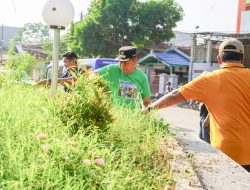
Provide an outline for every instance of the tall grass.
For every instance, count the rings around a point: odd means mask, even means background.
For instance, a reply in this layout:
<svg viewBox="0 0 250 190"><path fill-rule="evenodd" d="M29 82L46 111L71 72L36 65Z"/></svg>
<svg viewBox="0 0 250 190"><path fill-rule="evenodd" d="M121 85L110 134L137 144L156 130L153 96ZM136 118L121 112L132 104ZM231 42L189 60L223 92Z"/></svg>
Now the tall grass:
<svg viewBox="0 0 250 190"><path fill-rule="evenodd" d="M161 143L169 134L168 125L161 121L150 116L145 116L138 112L118 107L114 107L110 110L116 120L109 125L108 130L103 131L94 131L86 133L83 130L73 135L67 131L68 126L64 124L58 116L58 110L61 104L65 99L65 94L59 93L57 97L53 99L50 98L48 89L37 89L30 86L4 81L1 86L0 91L0 185L0 189L127 189L162 189L170 180L172 183L171 172L166 161L162 155L167 153L161 151Z"/></svg>

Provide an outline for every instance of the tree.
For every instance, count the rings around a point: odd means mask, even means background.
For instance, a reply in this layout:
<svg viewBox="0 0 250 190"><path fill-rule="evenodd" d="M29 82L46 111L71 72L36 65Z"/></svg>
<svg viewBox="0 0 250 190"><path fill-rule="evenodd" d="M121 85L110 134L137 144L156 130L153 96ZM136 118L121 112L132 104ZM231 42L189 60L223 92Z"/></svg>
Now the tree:
<svg viewBox="0 0 250 190"><path fill-rule="evenodd" d="M93 0L88 13L85 18L74 25L71 33L74 47L78 50L78 54L89 56L103 56L108 57L115 56L119 47L126 45L134 45L142 47L153 44L167 41L174 36L172 30L176 25L176 23L182 19L183 14L182 8L173 0L149 0L145 2L141 2L137 0Z"/></svg>
<svg viewBox="0 0 250 190"><path fill-rule="evenodd" d="M176 23L182 19L182 9L172 0L161 0L157 1L151 0L146 3L142 4L138 9L139 9L138 17L135 16L133 22L135 26L130 34L134 35L129 38L134 39L134 43L137 44L143 42L144 45L151 45L151 44L164 42L170 40L174 35L172 28L176 27Z"/></svg>
<svg viewBox="0 0 250 190"><path fill-rule="evenodd" d="M71 50L70 47L70 39L69 35L65 35L60 38L59 51L59 59L61 59L63 54L67 51ZM53 43L52 40L48 40L50 41L47 41L42 44L42 48L48 55L47 61L48 60L52 60L53 47Z"/></svg>
<svg viewBox="0 0 250 190"><path fill-rule="evenodd" d="M49 40L51 40L51 33L49 28L48 25L43 25L43 24L39 22L37 23L27 23L25 24L23 29L20 35L22 40L22 43L33 43L37 44L46 42Z"/></svg>

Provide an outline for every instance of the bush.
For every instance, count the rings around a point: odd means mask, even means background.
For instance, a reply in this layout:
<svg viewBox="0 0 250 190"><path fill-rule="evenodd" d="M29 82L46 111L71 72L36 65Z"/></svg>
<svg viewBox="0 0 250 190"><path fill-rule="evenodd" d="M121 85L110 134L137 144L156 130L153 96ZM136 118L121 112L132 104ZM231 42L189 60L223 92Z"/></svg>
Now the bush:
<svg viewBox="0 0 250 190"><path fill-rule="evenodd" d="M7 62L7 67L13 71L15 72L16 79L19 80L20 80L26 77L27 74L30 73L36 64L37 62L35 58L31 55L28 53L25 53L21 54L17 54L10 56Z"/></svg>
<svg viewBox="0 0 250 190"><path fill-rule="evenodd" d="M172 182L172 172L166 159L167 152L163 151L161 144L169 137L168 125L164 122L149 115L143 115L139 112L119 107L112 107L108 98L109 91L98 77L94 76L93 78L87 79L79 79L74 92L68 94L60 93L53 99L50 99L49 92L45 87L38 90L30 86L18 83L4 83L1 88L0 93L0 140L0 189L98 189L117 189L121 190L152 189L163 189L168 182ZM93 111L100 115L104 114L102 120L105 124L105 128L90 112L92 108L90 105L96 106L93 101L99 101L102 97L109 102L103 103L98 102L97 110L101 110L105 108L106 111ZM67 111L72 111L73 113L64 116L69 118L63 121L62 115L58 115L58 106L63 102L68 104ZM69 120L71 116L74 120L76 125L82 133L79 132L72 136L67 133L67 129L71 126ZM75 98L81 104L79 108L71 98ZM95 131L95 125L101 132L105 131L104 135ZM77 118L84 127L76 124ZM104 119L108 112L109 121ZM87 129L90 133L87 135L83 135ZM81 112L78 116L74 108ZM113 114L116 119L115 121L111 120ZM81 91L83 98L79 97ZM87 120L86 124L83 119Z"/></svg>
<svg viewBox="0 0 250 190"><path fill-rule="evenodd" d="M72 135L77 133L81 128L86 134L86 131L91 131L95 130L102 131L106 131L109 123L113 122L113 118L111 112L112 104L110 94L111 93L107 84L98 75L94 75L90 71L86 71L85 75L80 75L74 87L68 86L71 91L70 93L65 93L65 98L62 103L59 110L59 117L64 125L68 127L69 130Z"/></svg>

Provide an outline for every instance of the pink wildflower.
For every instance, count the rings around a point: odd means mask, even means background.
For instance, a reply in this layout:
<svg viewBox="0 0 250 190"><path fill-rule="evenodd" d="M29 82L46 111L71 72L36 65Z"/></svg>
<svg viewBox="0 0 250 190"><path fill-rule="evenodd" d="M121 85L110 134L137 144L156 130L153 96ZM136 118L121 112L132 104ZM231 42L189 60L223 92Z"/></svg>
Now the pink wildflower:
<svg viewBox="0 0 250 190"><path fill-rule="evenodd" d="M41 146L43 151L47 153L49 151L50 147L48 144L44 144Z"/></svg>
<svg viewBox="0 0 250 190"><path fill-rule="evenodd" d="M42 140L46 138L45 134L40 133L42 134L37 134L36 138L38 139L36 140Z"/></svg>
<svg viewBox="0 0 250 190"><path fill-rule="evenodd" d="M84 159L82 162L82 163L87 165L91 164L91 161L87 159Z"/></svg>
<svg viewBox="0 0 250 190"><path fill-rule="evenodd" d="M95 160L96 164L102 166L106 163L105 162L103 159L99 158Z"/></svg>
<svg viewBox="0 0 250 190"><path fill-rule="evenodd" d="M143 150L147 149L146 148L144 144L141 144L141 149Z"/></svg>

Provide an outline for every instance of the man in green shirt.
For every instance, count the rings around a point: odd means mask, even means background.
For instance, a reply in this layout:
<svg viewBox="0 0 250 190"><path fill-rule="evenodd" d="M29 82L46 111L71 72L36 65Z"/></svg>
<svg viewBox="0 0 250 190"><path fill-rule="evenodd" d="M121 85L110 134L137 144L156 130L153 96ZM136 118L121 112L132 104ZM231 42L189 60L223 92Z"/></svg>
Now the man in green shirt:
<svg viewBox="0 0 250 190"><path fill-rule="evenodd" d="M120 61L119 64L115 64L109 65L96 71L109 83L109 86L112 92L112 98L115 104L124 106L128 107L132 109L141 108L142 104L146 107L150 104L150 89L148 80L146 74L138 68L136 67L137 63L137 48L130 46L126 46L119 49L119 56L117 57Z"/></svg>

